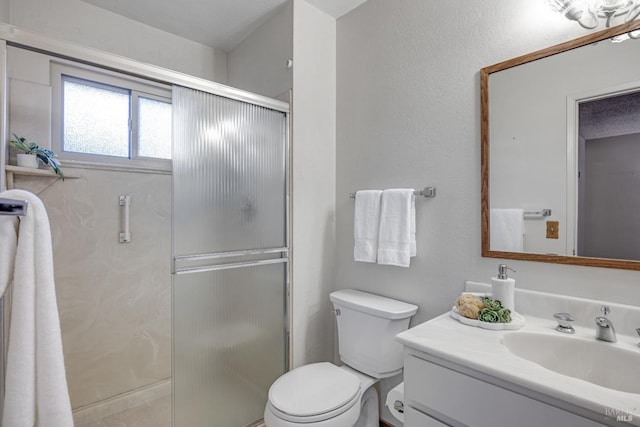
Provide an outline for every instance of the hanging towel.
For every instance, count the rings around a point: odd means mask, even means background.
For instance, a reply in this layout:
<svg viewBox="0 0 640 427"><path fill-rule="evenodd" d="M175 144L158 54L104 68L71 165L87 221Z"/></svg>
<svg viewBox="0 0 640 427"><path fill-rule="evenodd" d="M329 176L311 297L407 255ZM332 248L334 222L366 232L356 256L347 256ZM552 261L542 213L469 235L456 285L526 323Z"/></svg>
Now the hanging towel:
<svg viewBox="0 0 640 427"><path fill-rule="evenodd" d="M490 248L492 251L523 252L524 236L524 209L490 209Z"/></svg>
<svg viewBox="0 0 640 427"><path fill-rule="evenodd" d="M414 257L417 255L416 234L416 230L415 197L414 193L412 193L410 211L411 216L410 223L410 257Z"/></svg>
<svg viewBox="0 0 640 427"><path fill-rule="evenodd" d="M378 238L380 215L380 208L382 191L378 190L364 190L356 192L355 200L354 223L354 261L375 263L376 261L378 246Z"/></svg>
<svg viewBox="0 0 640 427"><path fill-rule="evenodd" d="M59 319L55 291L52 244L49 223L45 207L37 196L23 190L10 190L0 194L3 197L28 201L27 214L19 220L16 252L14 259L8 264L13 270L11 317L5 383L5 395L2 425L6 427L73 427L73 420L66 379ZM9 234L0 236L0 241L3 246L15 238L15 217L0 216L0 232ZM0 251L3 255L11 251L3 247ZM7 275L0 274L0 280L7 281ZM3 291L9 283L0 283L0 287Z"/></svg>
<svg viewBox="0 0 640 427"><path fill-rule="evenodd" d="M381 203L380 225L378 249L378 264L392 265L404 267L409 267L410 261L412 254L412 247L415 248L415 212L414 189L391 189L383 191ZM412 230L413 232L413 245L412 242Z"/></svg>

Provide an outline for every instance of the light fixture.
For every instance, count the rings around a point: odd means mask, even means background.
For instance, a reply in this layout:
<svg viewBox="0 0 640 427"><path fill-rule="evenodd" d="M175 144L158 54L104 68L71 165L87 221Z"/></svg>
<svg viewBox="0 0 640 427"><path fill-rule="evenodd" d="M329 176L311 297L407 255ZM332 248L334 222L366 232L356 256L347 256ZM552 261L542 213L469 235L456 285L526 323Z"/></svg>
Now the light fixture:
<svg viewBox="0 0 640 427"><path fill-rule="evenodd" d="M597 28L603 19L605 28L632 21L640 16L640 0L546 0L556 12L563 14L569 20L575 21L584 28L589 30ZM639 38L631 36L629 38Z"/></svg>

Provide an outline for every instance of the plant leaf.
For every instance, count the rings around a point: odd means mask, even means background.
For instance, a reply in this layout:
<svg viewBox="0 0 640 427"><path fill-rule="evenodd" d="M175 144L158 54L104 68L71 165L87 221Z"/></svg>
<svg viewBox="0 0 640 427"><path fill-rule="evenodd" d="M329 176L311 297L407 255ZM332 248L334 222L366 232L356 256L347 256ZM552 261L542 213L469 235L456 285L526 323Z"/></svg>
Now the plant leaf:
<svg viewBox="0 0 640 427"><path fill-rule="evenodd" d="M12 133L16 140L10 140L10 146L27 154L34 154L46 165L50 165L55 173L61 177L63 181L65 177L59 162L54 159L57 155L52 151L48 149L39 147L36 142L27 142L26 137L20 137L16 134Z"/></svg>

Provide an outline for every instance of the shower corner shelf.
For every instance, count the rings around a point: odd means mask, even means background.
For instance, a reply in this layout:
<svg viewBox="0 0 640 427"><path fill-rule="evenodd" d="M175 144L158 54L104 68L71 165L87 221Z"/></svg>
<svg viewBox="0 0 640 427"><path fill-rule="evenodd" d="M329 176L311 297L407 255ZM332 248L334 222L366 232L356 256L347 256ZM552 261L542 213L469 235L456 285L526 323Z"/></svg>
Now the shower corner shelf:
<svg viewBox="0 0 640 427"><path fill-rule="evenodd" d="M6 174L7 178L7 189L14 189L14 175L29 176L45 177L52 178L58 178L59 176L52 171L43 169L34 169L11 165L5 165ZM65 173L65 179L77 179L81 177L79 175L69 174Z"/></svg>

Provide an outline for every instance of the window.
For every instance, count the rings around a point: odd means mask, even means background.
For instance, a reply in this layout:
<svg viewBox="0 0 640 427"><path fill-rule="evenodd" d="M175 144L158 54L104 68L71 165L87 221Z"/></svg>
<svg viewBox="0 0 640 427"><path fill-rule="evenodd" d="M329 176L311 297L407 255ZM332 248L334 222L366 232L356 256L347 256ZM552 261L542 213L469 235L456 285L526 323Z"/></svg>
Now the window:
<svg viewBox="0 0 640 427"><path fill-rule="evenodd" d="M71 78L64 76L63 81L63 142L62 151L123 157L130 158L130 95L128 91L116 88L101 87L97 84Z"/></svg>
<svg viewBox="0 0 640 427"><path fill-rule="evenodd" d="M171 109L170 88L136 78L67 65L55 64L52 68L54 88L54 108L59 105L59 116L54 115L54 148L65 162L110 164L126 167L149 169L169 169L171 156Z"/></svg>
<svg viewBox="0 0 640 427"><path fill-rule="evenodd" d="M168 102L156 99L145 97L138 97L138 155L144 157L154 157L166 159L171 159L171 106Z"/></svg>

